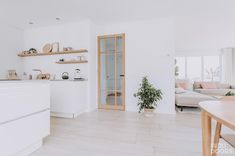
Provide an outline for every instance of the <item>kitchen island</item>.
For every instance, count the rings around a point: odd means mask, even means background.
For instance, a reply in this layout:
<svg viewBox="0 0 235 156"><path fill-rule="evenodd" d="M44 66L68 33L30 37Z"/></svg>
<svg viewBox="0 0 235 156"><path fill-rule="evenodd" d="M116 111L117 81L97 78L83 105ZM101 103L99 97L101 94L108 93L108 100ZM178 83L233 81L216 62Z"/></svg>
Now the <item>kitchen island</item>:
<svg viewBox="0 0 235 156"><path fill-rule="evenodd" d="M0 103L1 107L0 112L0 150L0 155L3 156L22 155L22 156L30 154L41 146L43 138L44 138L50 134L50 86L48 82L34 81L0 81L0 97L1 101Z"/></svg>

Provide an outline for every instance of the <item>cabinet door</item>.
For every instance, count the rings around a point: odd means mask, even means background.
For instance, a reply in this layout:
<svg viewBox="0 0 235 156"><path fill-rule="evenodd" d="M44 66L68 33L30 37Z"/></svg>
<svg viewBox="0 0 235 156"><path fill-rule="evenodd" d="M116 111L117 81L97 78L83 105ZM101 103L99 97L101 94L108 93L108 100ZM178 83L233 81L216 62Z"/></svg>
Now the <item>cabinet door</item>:
<svg viewBox="0 0 235 156"><path fill-rule="evenodd" d="M2 147L0 151L0 155L3 156L23 155L18 153L21 152L27 148L28 148L33 145L37 142L39 141L50 134L50 111L48 110L25 117L3 124L0 125L0 147Z"/></svg>
<svg viewBox="0 0 235 156"><path fill-rule="evenodd" d="M87 81L76 82L74 81L65 81L67 82L59 81L53 81L55 82L51 82L51 108L52 116L63 117L73 118L82 113L86 111L88 106L87 105Z"/></svg>
<svg viewBox="0 0 235 156"><path fill-rule="evenodd" d="M99 85L98 89L99 99L98 97L99 108L103 109L113 109L124 110L125 108L125 58L124 60L125 52L125 35L123 34L118 34L120 35L99 36L98 39L98 63L99 71L98 76L99 80L98 85Z"/></svg>
<svg viewBox="0 0 235 156"><path fill-rule="evenodd" d="M8 83L0 84L0 97L1 101L0 106L1 106L0 113L0 123L6 122L12 120L35 113L39 112L43 110L51 108L50 107L50 88L49 84L33 83L28 83L24 82L26 83Z"/></svg>

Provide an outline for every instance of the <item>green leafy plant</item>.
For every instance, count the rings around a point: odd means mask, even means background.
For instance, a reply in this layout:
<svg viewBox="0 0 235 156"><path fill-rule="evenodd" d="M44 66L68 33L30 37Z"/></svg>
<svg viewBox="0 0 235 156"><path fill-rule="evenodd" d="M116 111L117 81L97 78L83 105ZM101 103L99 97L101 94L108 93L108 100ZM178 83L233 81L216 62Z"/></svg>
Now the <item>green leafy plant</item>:
<svg viewBox="0 0 235 156"><path fill-rule="evenodd" d="M162 94L161 90L155 89L153 85L149 83L149 82L147 78L148 77L144 77L141 82L140 87L137 92L137 93L133 94L135 95L133 96L138 98L138 104L137 104L139 107L139 113L144 109L155 109L156 105L157 107L157 102L162 99Z"/></svg>
<svg viewBox="0 0 235 156"><path fill-rule="evenodd" d="M227 96L235 96L235 93L234 93L230 91L224 95Z"/></svg>

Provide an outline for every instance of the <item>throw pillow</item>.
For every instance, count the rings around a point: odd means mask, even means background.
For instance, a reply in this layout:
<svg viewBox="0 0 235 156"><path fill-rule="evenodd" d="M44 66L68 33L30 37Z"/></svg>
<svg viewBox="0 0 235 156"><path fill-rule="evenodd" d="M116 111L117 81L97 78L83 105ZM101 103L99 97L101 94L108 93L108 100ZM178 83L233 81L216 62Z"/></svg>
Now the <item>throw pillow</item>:
<svg viewBox="0 0 235 156"><path fill-rule="evenodd" d="M190 86L189 87L189 83L185 82L178 82L177 85L178 88L182 88L186 90L188 90Z"/></svg>
<svg viewBox="0 0 235 156"><path fill-rule="evenodd" d="M201 87L204 89L217 89L217 87L216 83L212 82L203 82L202 84L201 82Z"/></svg>

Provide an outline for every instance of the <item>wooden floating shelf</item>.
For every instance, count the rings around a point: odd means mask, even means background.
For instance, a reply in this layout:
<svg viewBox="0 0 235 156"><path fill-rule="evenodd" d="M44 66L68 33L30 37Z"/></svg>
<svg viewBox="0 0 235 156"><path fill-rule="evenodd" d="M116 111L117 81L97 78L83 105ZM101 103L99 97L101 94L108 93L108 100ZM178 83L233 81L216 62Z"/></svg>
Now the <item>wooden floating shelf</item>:
<svg viewBox="0 0 235 156"><path fill-rule="evenodd" d="M40 52L42 53L28 54L18 54L19 57L25 57L40 56L44 56L57 55L72 54L82 53L86 53L89 51L85 49L81 49L81 50L66 51L58 52L44 53Z"/></svg>
<svg viewBox="0 0 235 156"><path fill-rule="evenodd" d="M75 64L84 63L88 63L88 61L62 61L64 62L60 61L55 63L58 64Z"/></svg>

